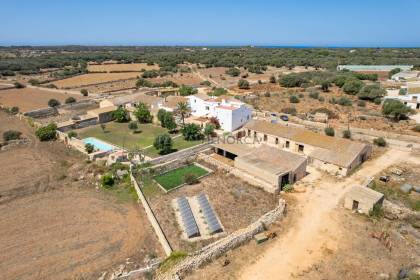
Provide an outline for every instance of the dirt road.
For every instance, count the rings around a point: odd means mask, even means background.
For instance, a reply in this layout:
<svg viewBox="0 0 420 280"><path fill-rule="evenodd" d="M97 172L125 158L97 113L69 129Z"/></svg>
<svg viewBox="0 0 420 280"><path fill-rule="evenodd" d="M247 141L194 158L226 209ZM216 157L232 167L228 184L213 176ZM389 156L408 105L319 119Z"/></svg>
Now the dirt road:
<svg viewBox="0 0 420 280"><path fill-rule="evenodd" d="M276 241L276 243L251 265L246 267L241 271L239 279L247 280L264 279L290 279L295 275L319 261L323 251L328 250L333 250L337 247L340 236L337 236L337 232L338 222L333 218L334 209L338 206L341 199L345 193L351 186L363 183L366 179L393 164L410 157L408 152L394 150L390 150L382 156L364 164L363 168L351 176L343 180L338 182L331 179L314 182L314 187L310 190L298 197L298 204L301 205L301 215L290 229ZM303 179L301 184L309 183L310 177Z"/></svg>

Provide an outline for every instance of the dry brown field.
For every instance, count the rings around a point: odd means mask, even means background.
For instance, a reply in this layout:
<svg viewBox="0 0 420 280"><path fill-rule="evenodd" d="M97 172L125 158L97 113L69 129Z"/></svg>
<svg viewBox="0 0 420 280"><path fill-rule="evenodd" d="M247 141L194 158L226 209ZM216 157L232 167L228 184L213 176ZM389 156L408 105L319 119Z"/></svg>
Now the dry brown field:
<svg viewBox="0 0 420 280"><path fill-rule="evenodd" d="M91 85L116 81L122 80L135 79L140 75L140 72L127 72L125 73L92 73L80 75L65 79L52 82L56 87L63 89L70 88L74 88Z"/></svg>
<svg viewBox="0 0 420 280"><path fill-rule="evenodd" d="M48 107L48 101L53 98L58 100L62 103L64 103L65 99L69 97L73 97L77 100L83 99L84 97L80 95L68 94L46 90L41 89L29 88L25 88L21 89L0 90L0 104L9 108L15 106L19 107L20 112L26 112L34 110Z"/></svg>
<svg viewBox="0 0 420 280"><path fill-rule="evenodd" d="M168 75L167 76L148 79L146 79L154 83L161 83L165 81L172 81L179 85L179 86L182 85L199 86L202 81L203 81L197 74L193 73L178 73L174 74Z"/></svg>
<svg viewBox="0 0 420 280"><path fill-rule="evenodd" d="M108 271L108 276L118 265L126 263L127 257L132 262L144 266L143 262L150 254L162 256L161 248L140 205L133 201L121 200L109 193L94 188L95 176L93 165L86 163L81 154L69 149L59 142L40 142L36 140L31 127L16 118L0 112L0 135L7 129L19 130L31 143L13 147L0 152L0 175L2 179L0 183L0 264L1 278L10 280L41 279L98 279L104 271Z"/></svg>
<svg viewBox="0 0 420 280"><path fill-rule="evenodd" d="M103 93L119 91L136 88L135 87L137 79L128 79L130 80L113 81L115 82L104 83L95 85L91 85L82 87L74 88L74 90L77 90L86 89L91 93Z"/></svg>
<svg viewBox="0 0 420 280"><path fill-rule="evenodd" d="M157 65L147 65L147 63L133 63L131 64L112 64L92 65L88 65L87 69L88 69L89 72L140 72L142 68L143 69L148 70L159 70L159 66Z"/></svg>

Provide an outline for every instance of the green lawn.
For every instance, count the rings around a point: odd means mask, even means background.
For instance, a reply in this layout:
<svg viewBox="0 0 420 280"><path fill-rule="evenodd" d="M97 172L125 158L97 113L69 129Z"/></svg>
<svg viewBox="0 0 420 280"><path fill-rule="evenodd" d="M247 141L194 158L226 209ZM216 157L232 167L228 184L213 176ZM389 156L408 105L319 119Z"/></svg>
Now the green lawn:
<svg viewBox="0 0 420 280"><path fill-rule="evenodd" d="M184 176L189 173L195 174L198 177L208 174L208 171L196 165L192 164L175 169L163 174L155 176L154 179L165 189L169 191L170 190L185 183Z"/></svg>
<svg viewBox="0 0 420 280"><path fill-rule="evenodd" d="M78 136L80 138L94 137L117 146L128 149L139 148L143 149L153 144L155 137L168 132L167 129L151 124L139 124L138 129L139 133L133 133L133 131L128 128L128 123L109 122L105 124L105 130L103 131L100 125L91 126L77 130ZM173 141L173 147L174 151L180 150L194 146L201 143L201 141L185 141L182 136L180 137L176 137ZM146 154L151 157L156 157L160 155L154 147L146 148ZM171 136L175 138L175 135Z"/></svg>

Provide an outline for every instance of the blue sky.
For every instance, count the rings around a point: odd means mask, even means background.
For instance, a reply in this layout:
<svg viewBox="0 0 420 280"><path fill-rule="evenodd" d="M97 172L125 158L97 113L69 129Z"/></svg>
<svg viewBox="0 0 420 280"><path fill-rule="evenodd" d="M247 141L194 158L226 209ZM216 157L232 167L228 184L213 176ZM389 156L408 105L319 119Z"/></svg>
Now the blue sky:
<svg viewBox="0 0 420 280"><path fill-rule="evenodd" d="M155 0L24 0L8 1L2 0L1 7L0 45L49 45L72 44L97 45L252 45L309 46L420 46L420 0L255 0L222 1L186 0L161 1Z"/></svg>

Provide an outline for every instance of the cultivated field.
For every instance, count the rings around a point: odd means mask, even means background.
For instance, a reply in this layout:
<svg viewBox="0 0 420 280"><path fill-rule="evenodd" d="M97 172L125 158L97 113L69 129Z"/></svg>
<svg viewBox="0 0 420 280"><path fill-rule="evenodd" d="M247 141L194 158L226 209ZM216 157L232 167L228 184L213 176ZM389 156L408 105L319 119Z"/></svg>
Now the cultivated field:
<svg viewBox="0 0 420 280"><path fill-rule="evenodd" d="M122 80L135 79L141 74L138 72L127 72L125 73L92 73L76 76L69 78L61 80L55 81L52 83L59 88L64 89L70 88L74 88L91 85L116 81Z"/></svg>
<svg viewBox="0 0 420 280"><path fill-rule="evenodd" d="M142 69L147 70L159 70L159 66L157 65L147 65L147 63L134 63L130 64L112 64L92 65L88 65L87 70L90 72L140 72Z"/></svg>
<svg viewBox="0 0 420 280"><path fill-rule="evenodd" d="M63 104L66 98L73 97L77 100L84 98L80 95L68 94L46 90L31 88L24 88L22 89L14 89L4 90L0 91L0 104L4 106L9 107L17 106L21 112L25 112L48 107L48 101L53 98L59 100Z"/></svg>
<svg viewBox="0 0 420 280"><path fill-rule="evenodd" d="M142 208L132 200L125 200L108 192L93 188L98 169L95 165L86 163L82 155L65 147L62 143L56 142L41 143L36 140L32 129L24 122L0 112L0 136L7 129L22 131L24 137L29 139L31 143L11 147L4 151L0 151L0 175L2 179L0 183L0 264L1 278L13 280L38 279L97 279L105 271L113 271L117 265L126 263L126 259L143 266L143 261L151 255L163 256L161 250Z"/></svg>
<svg viewBox="0 0 420 280"><path fill-rule="evenodd" d="M196 73L175 73L177 74L172 74L162 77L147 79L148 80L154 83L161 83L165 81L170 81L174 82L180 86L180 85L199 86L203 79L199 77Z"/></svg>
<svg viewBox="0 0 420 280"><path fill-rule="evenodd" d="M130 79L126 80L123 80L106 83L104 83L93 85L78 87L74 88L74 90L78 90L79 91L82 89L86 89L90 93L106 93L120 91L137 88L136 87L136 79Z"/></svg>

